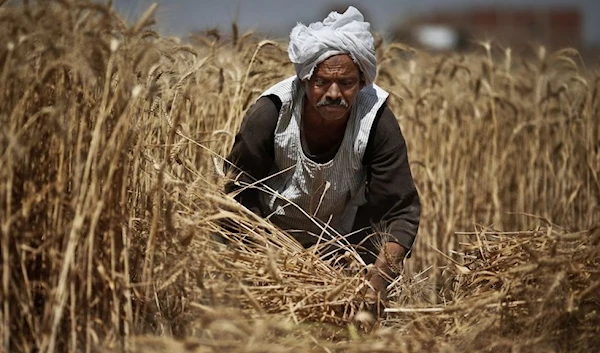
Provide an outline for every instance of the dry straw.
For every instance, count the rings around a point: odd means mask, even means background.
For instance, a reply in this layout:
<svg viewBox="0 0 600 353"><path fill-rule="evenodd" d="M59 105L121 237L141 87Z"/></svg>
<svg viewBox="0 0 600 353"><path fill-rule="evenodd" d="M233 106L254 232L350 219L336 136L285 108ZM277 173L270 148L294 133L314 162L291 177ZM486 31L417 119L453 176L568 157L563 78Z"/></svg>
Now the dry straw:
<svg viewBox="0 0 600 353"><path fill-rule="evenodd" d="M378 83L391 93L389 102L403 129L423 207L421 227L413 255L402 274L389 288L390 300L384 305L366 306L361 293L366 269L342 238L322 246L337 245L349 267L315 249L306 249L265 221L254 216L221 191L226 178L219 171L244 113L263 89L294 72L285 55L285 43L260 40L234 26L231 38L219 32L195 35L190 45L152 31L154 5L130 26L107 5L79 0L61 0L0 7L0 124L0 215L2 280L0 326L0 350L8 352L89 352L93 351L170 352L328 352L589 351L600 345L599 248L600 141L598 73L582 68L576 51L569 48L553 53L540 49L536 57L525 57L483 42L480 52L434 56L397 44L378 43ZM244 187L264 187L258 182Z"/></svg>

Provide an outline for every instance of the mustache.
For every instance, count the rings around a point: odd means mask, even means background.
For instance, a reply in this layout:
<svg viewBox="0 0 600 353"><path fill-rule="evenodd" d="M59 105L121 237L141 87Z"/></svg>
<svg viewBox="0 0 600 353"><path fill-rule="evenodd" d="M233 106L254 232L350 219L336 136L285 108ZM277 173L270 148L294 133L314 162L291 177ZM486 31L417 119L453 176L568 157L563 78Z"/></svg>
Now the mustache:
<svg viewBox="0 0 600 353"><path fill-rule="evenodd" d="M343 98L335 99L334 99L325 98L316 103L317 107L326 106L340 106L346 108L349 106L347 100L346 102Z"/></svg>

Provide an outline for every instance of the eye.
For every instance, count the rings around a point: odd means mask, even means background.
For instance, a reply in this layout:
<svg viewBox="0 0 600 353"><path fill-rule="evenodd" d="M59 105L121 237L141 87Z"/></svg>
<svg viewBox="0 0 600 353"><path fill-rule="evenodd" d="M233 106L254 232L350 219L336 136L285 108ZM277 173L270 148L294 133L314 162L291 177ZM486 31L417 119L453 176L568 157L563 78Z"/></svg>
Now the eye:
<svg viewBox="0 0 600 353"><path fill-rule="evenodd" d="M320 87L325 86L327 83L327 81L321 78L315 78L313 82L314 85Z"/></svg>
<svg viewBox="0 0 600 353"><path fill-rule="evenodd" d="M342 85L348 87L354 85L354 81L352 80L345 80L341 82Z"/></svg>

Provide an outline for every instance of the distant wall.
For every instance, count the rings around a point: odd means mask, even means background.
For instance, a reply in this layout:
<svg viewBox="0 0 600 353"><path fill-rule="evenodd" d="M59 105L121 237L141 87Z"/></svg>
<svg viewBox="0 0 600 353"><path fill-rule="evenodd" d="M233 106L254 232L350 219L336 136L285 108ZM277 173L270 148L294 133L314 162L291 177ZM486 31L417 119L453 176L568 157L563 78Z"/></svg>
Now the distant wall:
<svg viewBox="0 0 600 353"><path fill-rule="evenodd" d="M427 25L444 26L452 29L462 37L461 43L463 47L472 45L473 41L491 39L497 44L518 49L524 49L544 45L552 49L567 47L583 48L582 28L582 16L578 9L573 8L521 9L511 9L480 8L471 10L457 11L431 12L427 15L414 18L400 26L396 27L392 32L393 39L411 42L411 44L420 45L414 35L415 29Z"/></svg>

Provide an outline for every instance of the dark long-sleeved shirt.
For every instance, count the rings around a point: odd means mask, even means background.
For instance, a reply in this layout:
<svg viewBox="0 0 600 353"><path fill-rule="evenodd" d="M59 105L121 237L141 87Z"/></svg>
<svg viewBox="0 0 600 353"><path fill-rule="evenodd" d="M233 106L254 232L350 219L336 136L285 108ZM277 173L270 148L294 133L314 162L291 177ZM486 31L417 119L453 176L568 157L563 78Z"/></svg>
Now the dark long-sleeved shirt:
<svg viewBox="0 0 600 353"><path fill-rule="evenodd" d="M367 171L366 199L367 204L359 208L353 229L373 227L375 231L385 232L390 236L389 241L395 241L410 251L417 233L420 215L420 203L418 194L414 184L409 166L405 141L395 116L385 103L377 113L362 162ZM282 104L277 97L273 95L260 98L246 113L228 159L240 171L244 172L238 179L245 185L267 177L274 161L274 133ZM254 212L260 213L259 192L258 188L248 188L238 194L236 199ZM319 163L329 161L335 154L335 150L329 151L322 155L312 155L305 150L305 155ZM226 186L226 191L230 192L236 188L232 182ZM364 232L353 236L357 243L364 236Z"/></svg>

